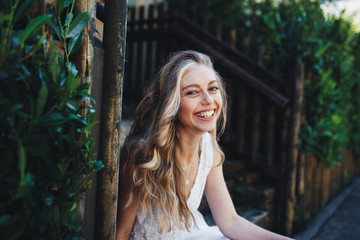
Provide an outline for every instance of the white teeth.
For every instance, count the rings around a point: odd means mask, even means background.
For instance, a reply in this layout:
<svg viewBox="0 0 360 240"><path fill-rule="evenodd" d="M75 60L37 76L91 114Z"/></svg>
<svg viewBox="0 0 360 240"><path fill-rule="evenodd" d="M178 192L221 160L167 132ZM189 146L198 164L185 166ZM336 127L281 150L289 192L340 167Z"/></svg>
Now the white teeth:
<svg viewBox="0 0 360 240"><path fill-rule="evenodd" d="M205 111L198 114L196 115L203 118L209 118L213 116L214 112L214 110L209 110L211 111Z"/></svg>

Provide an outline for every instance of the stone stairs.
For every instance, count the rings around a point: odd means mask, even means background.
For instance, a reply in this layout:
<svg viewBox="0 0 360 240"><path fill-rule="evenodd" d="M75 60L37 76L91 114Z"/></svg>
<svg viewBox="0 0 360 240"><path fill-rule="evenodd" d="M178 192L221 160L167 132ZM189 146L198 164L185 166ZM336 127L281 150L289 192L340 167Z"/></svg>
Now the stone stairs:
<svg viewBox="0 0 360 240"><path fill-rule="evenodd" d="M225 180L236 209L237 213L248 220L266 229L272 229L272 218L274 210L273 206L275 189L273 186L266 184L264 180L261 177L259 173L247 166L246 160L226 159L223 166L224 172ZM214 225L215 223L205 200L203 200L199 210L204 214L205 219L209 225Z"/></svg>

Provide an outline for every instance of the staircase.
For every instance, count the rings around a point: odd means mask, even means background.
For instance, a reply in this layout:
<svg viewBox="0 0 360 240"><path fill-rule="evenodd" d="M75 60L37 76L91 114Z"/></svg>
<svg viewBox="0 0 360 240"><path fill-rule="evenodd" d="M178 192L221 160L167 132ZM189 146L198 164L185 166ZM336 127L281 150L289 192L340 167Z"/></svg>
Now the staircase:
<svg viewBox="0 0 360 240"><path fill-rule="evenodd" d="M274 210L273 204L275 187L267 184L264 182L258 172L249 169L245 160L238 160L226 159L223 166L225 179L227 186L235 206L237 213L251 222L261 227L268 229L272 229L272 221ZM209 225L216 225L206 201L204 197L199 209L204 215L205 219Z"/></svg>

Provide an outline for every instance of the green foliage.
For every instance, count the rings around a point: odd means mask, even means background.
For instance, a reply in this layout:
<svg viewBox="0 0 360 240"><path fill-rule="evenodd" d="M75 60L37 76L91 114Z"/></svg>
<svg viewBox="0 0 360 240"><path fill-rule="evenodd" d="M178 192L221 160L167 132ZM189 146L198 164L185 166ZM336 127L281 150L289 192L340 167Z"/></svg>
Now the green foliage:
<svg viewBox="0 0 360 240"><path fill-rule="evenodd" d="M272 55L277 55L279 60L279 76L285 78L289 62L302 62L305 66L305 113L306 121L301 125L299 148L301 152L314 153L319 161L329 168L342 164L341 148L345 147L353 152L360 159L360 114L358 110L360 106L360 72L357 67L360 63L360 34L354 30L351 21L343 16L326 18L321 8L320 4L327 1L313 0L283 0L279 1L271 0L208 0L190 1L168 0L178 2L183 2L187 4L185 12L191 13L195 9L201 9L202 14L215 22L225 24L237 30L239 36L237 49L242 49L242 40L246 38L251 41L249 55L256 59L257 47L261 44L265 46L264 64L270 68L273 63Z"/></svg>
<svg viewBox="0 0 360 240"><path fill-rule="evenodd" d="M15 1L5 1L1 3L0 21L1 25L0 68L0 178L1 191L0 198L0 230L2 239L79 239L81 228L78 222L77 202L91 185L90 177L92 173L102 168L102 162L96 160L96 155L93 151L94 141L90 135L94 123L94 110L91 104L84 103L94 101L89 93L89 84L80 84L80 77L75 66L68 58L81 46L83 38L82 31L88 20L88 13L80 13L73 19L74 1L58 1L57 15L42 15L35 17L30 16L29 11L36 0ZM43 31L44 28L54 30L64 52L64 56L56 51L55 42L50 35Z"/></svg>

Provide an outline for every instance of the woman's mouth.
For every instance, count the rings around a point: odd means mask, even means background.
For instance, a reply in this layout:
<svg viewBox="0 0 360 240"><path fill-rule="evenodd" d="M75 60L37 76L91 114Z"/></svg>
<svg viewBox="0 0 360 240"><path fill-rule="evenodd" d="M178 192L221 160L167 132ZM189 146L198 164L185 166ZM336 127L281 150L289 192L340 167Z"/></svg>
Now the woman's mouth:
<svg viewBox="0 0 360 240"><path fill-rule="evenodd" d="M214 116L215 112L214 110L207 110L209 111L204 111L194 114L197 116L201 118L206 118L204 119L210 118Z"/></svg>

